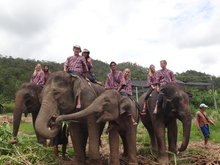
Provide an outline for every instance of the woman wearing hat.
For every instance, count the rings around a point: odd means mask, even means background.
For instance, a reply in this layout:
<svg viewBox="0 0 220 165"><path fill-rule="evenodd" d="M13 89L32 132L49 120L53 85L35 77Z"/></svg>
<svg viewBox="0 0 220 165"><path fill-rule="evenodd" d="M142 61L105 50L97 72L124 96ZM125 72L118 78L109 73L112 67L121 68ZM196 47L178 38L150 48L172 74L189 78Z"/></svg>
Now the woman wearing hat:
<svg viewBox="0 0 220 165"><path fill-rule="evenodd" d="M91 72L91 68L93 67L92 60L90 57L90 51L88 49L84 49L82 53L82 57L83 55L84 57L85 58L88 69L88 72L87 77L92 83L96 83L97 84L102 85L102 82L97 81L95 77L94 73Z"/></svg>
<svg viewBox="0 0 220 165"><path fill-rule="evenodd" d="M207 146L208 140L210 136L209 126L208 123L212 124L212 125L216 126L215 124L208 116L205 112L207 110L208 106L206 104L202 103L199 108L200 108L198 112L196 114L196 124L198 129L202 131L204 138L204 148L208 148Z"/></svg>

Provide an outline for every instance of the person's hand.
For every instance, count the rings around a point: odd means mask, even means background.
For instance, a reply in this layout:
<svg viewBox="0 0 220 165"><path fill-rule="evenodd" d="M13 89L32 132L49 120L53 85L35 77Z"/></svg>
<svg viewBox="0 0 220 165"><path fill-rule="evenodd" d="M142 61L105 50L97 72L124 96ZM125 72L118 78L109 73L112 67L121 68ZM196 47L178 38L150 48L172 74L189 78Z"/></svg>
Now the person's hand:
<svg viewBox="0 0 220 165"><path fill-rule="evenodd" d="M156 89L158 93L160 90L159 86L157 84Z"/></svg>
<svg viewBox="0 0 220 165"><path fill-rule="evenodd" d="M87 82L89 82L91 81L86 77L85 78Z"/></svg>
<svg viewBox="0 0 220 165"><path fill-rule="evenodd" d="M92 59L90 58L87 59L88 62L92 62Z"/></svg>
<svg viewBox="0 0 220 165"><path fill-rule="evenodd" d="M213 122L213 126L216 126L215 122L214 124Z"/></svg>
<svg viewBox="0 0 220 165"><path fill-rule="evenodd" d="M151 88L155 89L156 87L156 85L151 85Z"/></svg>

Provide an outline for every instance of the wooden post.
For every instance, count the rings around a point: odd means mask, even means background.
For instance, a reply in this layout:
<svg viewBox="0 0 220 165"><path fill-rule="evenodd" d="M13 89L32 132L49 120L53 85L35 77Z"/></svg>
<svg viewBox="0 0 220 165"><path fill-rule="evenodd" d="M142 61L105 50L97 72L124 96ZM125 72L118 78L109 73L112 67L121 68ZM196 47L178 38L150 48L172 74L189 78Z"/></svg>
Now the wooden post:
<svg viewBox="0 0 220 165"><path fill-rule="evenodd" d="M217 109L217 105L215 95L215 91L214 84L212 80L212 76L210 76L210 78L212 85L212 92L213 98L215 109Z"/></svg>
<svg viewBox="0 0 220 165"><path fill-rule="evenodd" d="M136 100L138 103L138 89L139 88L135 87L136 91Z"/></svg>

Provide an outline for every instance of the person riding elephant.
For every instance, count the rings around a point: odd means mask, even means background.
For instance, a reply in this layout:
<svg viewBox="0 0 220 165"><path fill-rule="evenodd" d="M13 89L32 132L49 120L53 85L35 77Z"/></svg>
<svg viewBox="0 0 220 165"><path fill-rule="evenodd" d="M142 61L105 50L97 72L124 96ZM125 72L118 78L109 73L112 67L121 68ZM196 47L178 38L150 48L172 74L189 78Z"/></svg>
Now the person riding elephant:
<svg viewBox="0 0 220 165"><path fill-rule="evenodd" d="M131 80L129 76L131 72L129 68L125 68L127 69L124 69L123 74L123 79L121 80L124 80L120 82L120 85L118 89L119 93L123 96L126 96L130 98L131 100L132 98L131 99L132 93L132 84ZM128 112L128 114L130 117L133 124L133 125L137 125L137 123L135 119L134 118L133 114L130 112Z"/></svg>
<svg viewBox="0 0 220 165"><path fill-rule="evenodd" d="M76 107L77 99L80 94L81 101L81 105L82 109L88 107L105 89L101 86L93 83L89 84L84 78L80 76L72 75L64 71L58 71L52 73L47 81L43 89L42 94L42 104L40 109L39 114L36 120L36 129L38 133L46 138L50 138L54 137L58 134L60 127L55 127L51 130L48 125L51 121L51 118L58 112L61 114L68 114L80 111ZM74 150L76 154L76 160L77 164L85 164L86 156L86 147L88 136L89 138L89 158L90 164L101 164L100 157L99 148L100 140L100 136L104 127L104 123L97 124L96 122L97 118L94 114L76 121L72 121L69 125L70 134L72 141Z"/></svg>
<svg viewBox="0 0 220 165"><path fill-rule="evenodd" d="M157 101L158 93L155 89L147 101L148 107L147 116L140 116L142 122L148 131L151 140L151 144L152 148L158 151L159 155L158 159L160 164L169 164L169 161L166 146L165 134L165 130L167 127L168 145L168 150L173 153L184 151L187 147L189 142L191 125L191 120L192 120L191 116L189 103L189 99L188 95L183 87L176 83L169 83L163 86L163 96L162 103L158 107L158 112L156 116L153 112ZM183 137L181 146L177 151L177 118L182 122L183 130ZM146 93L141 96L139 100L139 103L143 108L144 100Z"/></svg>
<svg viewBox="0 0 220 165"><path fill-rule="evenodd" d="M37 64L30 80L31 83L34 83L38 85L43 86L45 84L44 73L41 68L41 64Z"/></svg>
<svg viewBox="0 0 220 165"><path fill-rule="evenodd" d="M154 110L153 114L157 114L158 110L158 107L159 105L162 101L163 96L164 92L163 94L163 89L164 85L168 84L169 83L176 83L176 79L174 73L170 70L166 68L167 64L167 61L165 60L161 60L160 63L160 65L162 69L156 72L156 83L157 87L156 87L159 93Z"/></svg>
<svg viewBox="0 0 220 165"><path fill-rule="evenodd" d="M90 56L90 51L87 49L83 49L82 54L83 57L84 55L84 59L85 58L88 69L88 72L87 77L92 83L96 83L100 85L102 85L102 82L96 80L95 74L91 72L91 70L93 66L92 62L92 58Z"/></svg>
<svg viewBox="0 0 220 165"><path fill-rule="evenodd" d="M30 112L32 115L32 119L34 130L35 128L35 122L41 105L40 100L40 96L42 89L42 87L34 83L23 83L20 87L16 94L15 100L15 104L13 114L13 134L15 138L17 136L21 120L22 114L23 112L26 117ZM35 132L37 137L37 141L45 146L46 146L46 138L43 137L38 134L35 129Z"/></svg>
<svg viewBox="0 0 220 165"><path fill-rule="evenodd" d="M81 76L85 76L86 80L87 79L87 75L89 70L88 69L86 61L84 57L79 54L81 51L81 47L78 45L74 45L73 48L74 55L67 58L67 59L64 64L64 71L65 71L73 75ZM81 102L80 95L78 95L77 99L77 103L76 108L79 109L81 108Z"/></svg>
<svg viewBox="0 0 220 165"><path fill-rule="evenodd" d="M152 63L149 68L149 71L147 79L147 85L150 87L148 88L147 89L146 95L144 101L145 99L144 103L142 111L141 110L140 115L146 115L147 105L147 100L152 92L156 87L156 74L155 67Z"/></svg>
<svg viewBox="0 0 220 165"><path fill-rule="evenodd" d="M133 164L137 165L136 137L137 126L133 126L133 124L129 117L128 112L135 114L134 118L137 118L138 114L135 103L128 97L120 95L119 91L113 90L107 90L98 97L88 107L83 110L79 112L65 115L61 115L57 117L56 122L58 123L64 120L77 120L81 118L87 117L93 114L99 117L96 122L99 123L105 121L111 121L112 128L109 131L110 157L109 164L112 165L120 165L119 158L119 135L121 136L124 148L124 156L128 156L128 164Z"/></svg>

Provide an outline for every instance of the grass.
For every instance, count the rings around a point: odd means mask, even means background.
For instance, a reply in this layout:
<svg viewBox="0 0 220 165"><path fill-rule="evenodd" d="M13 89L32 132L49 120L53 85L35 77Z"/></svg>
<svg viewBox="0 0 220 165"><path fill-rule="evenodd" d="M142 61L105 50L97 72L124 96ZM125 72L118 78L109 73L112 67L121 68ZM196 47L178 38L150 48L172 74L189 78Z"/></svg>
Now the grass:
<svg viewBox="0 0 220 165"><path fill-rule="evenodd" d="M24 134L31 135L35 135L35 132L32 124L30 123L21 123L19 128L19 132L21 132L21 134L26 135ZM12 130L12 125L10 125L10 126Z"/></svg>
<svg viewBox="0 0 220 165"><path fill-rule="evenodd" d="M137 135L137 139L138 153L144 157L149 157L150 160L154 161L157 156L157 153L153 152L150 148L150 141L148 133L143 124L140 122L138 126ZM192 162L190 162L192 157L198 155L209 155L203 151L203 150L195 148L188 148L186 152L185 151L183 155L180 155L175 159L172 161L172 164L180 164L184 163L188 164L192 164ZM25 136L34 135L35 133L33 127L31 123L21 123L19 130L19 132L21 132L19 136L22 138ZM220 134L219 130L220 126L220 121L215 121L215 122L217 126L215 127L211 125L210 126L210 130L211 134L210 141L217 143L220 143L220 138L219 140ZM203 136L201 132L197 128L194 122L192 122L190 141L203 141ZM46 156L50 157L51 161L53 162L55 158L54 157L53 148L48 148L42 152L49 154ZM181 122L178 122L178 142L181 142L183 136L182 135L182 126ZM74 150L73 152L72 146L68 146L67 151L67 155L70 156L74 155ZM31 143L36 144L36 137L30 136L31 138ZM108 135L104 134L102 136L102 140L104 140L108 141ZM10 129L12 129L12 125L10 125ZM24 141L23 143L28 143ZM34 157L31 159L35 159ZM36 153L39 154L41 153Z"/></svg>

